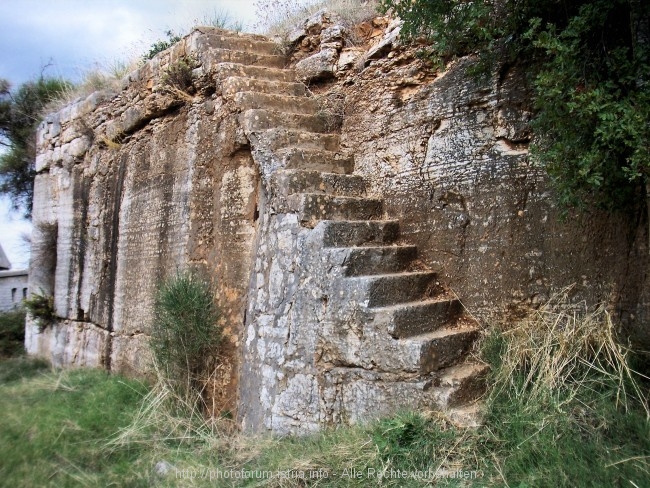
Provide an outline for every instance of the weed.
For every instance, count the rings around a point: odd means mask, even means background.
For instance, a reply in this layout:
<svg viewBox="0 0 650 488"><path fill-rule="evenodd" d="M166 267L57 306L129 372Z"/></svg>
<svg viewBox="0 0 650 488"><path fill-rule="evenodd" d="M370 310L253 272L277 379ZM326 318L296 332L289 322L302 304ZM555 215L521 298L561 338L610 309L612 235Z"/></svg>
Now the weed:
<svg viewBox="0 0 650 488"><path fill-rule="evenodd" d="M100 143L104 146L110 150L115 151L117 151L121 149L122 145L120 142L113 140L106 136L101 136L100 139Z"/></svg>
<svg viewBox="0 0 650 488"><path fill-rule="evenodd" d="M276 36L285 39L291 31L295 29L306 19L320 10L325 9L331 12L335 12L340 18L342 23L347 27L352 27L364 21L371 19L377 15L378 2L374 0L363 1L355 0L327 0L321 1L313 0L309 1L293 0L274 0L270 2L258 1L254 2L258 21L253 27L269 36Z"/></svg>
<svg viewBox="0 0 650 488"><path fill-rule="evenodd" d="M234 20L231 14L227 10L219 9L214 9L210 12L206 12L202 18L194 20L197 26L207 26L239 32L243 31L243 23L240 21Z"/></svg>
<svg viewBox="0 0 650 488"><path fill-rule="evenodd" d="M197 63L192 58L185 57L169 65L162 78L162 82L164 86L173 90L182 92L189 94L194 91L192 70L196 67Z"/></svg>
<svg viewBox="0 0 650 488"><path fill-rule="evenodd" d="M77 100L85 98L95 92L103 90L114 91L119 89L123 78L130 72L136 70L141 60L133 59L128 61L116 60L108 64L96 63L93 68L86 71L82 74L80 83L70 84L62 91L58 97L46 105L42 111L41 116L57 111Z"/></svg>

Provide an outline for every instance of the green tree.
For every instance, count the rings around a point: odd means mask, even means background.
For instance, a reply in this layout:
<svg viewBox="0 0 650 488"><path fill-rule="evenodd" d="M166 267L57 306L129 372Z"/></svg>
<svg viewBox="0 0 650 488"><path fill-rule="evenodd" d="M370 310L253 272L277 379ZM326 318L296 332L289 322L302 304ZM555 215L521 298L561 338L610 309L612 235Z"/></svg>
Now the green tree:
<svg viewBox="0 0 650 488"><path fill-rule="evenodd" d="M39 79L22 84L15 92L11 91L10 83L6 80L0 78L0 145L4 146L0 158L0 192L9 196L15 209L23 211L27 217L31 216L34 179L35 175L34 166L36 151L35 131L47 104L60 97L71 87L70 83L60 79L39 77Z"/></svg>
<svg viewBox="0 0 650 488"><path fill-rule="evenodd" d="M425 36L430 42L432 56L439 62L474 53L479 56L478 69L488 73L498 64L522 63L530 74L535 93L533 104L536 112L532 124L534 132L533 157L547 169L559 200L564 208L594 205L610 208L621 208L638 201L645 191L646 203L650 201L650 3L646 0L493 0L486 3L463 0L382 0L383 9L391 9L405 21L403 32L413 38Z"/></svg>

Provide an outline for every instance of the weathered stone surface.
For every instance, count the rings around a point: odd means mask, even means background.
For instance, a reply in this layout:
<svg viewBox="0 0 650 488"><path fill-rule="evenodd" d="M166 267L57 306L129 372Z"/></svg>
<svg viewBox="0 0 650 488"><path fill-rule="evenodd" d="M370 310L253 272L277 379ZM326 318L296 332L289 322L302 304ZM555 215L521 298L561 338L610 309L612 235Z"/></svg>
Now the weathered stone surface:
<svg viewBox="0 0 650 488"><path fill-rule="evenodd" d="M322 50L317 53L306 58L298 62L295 67L297 78L303 82L307 82L325 79L333 77L335 71L338 58L338 49L327 48Z"/></svg>
<svg viewBox="0 0 650 488"><path fill-rule="evenodd" d="M346 48L340 53L339 58L337 64L337 71L344 71L352 68L360 57L365 54L365 50L357 48Z"/></svg>
<svg viewBox="0 0 650 488"><path fill-rule="evenodd" d="M86 322L62 321L41 331L35 322L28 320L26 328L26 340L25 345L28 353L40 355L46 357L57 367L67 366L84 367L105 367L105 361L108 350L109 333L102 328Z"/></svg>
<svg viewBox="0 0 650 488"><path fill-rule="evenodd" d="M366 64L372 60L378 59L384 56L390 52L390 50L399 45L399 37L401 30L401 21L393 21L387 28L384 37L376 44L369 49L366 55Z"/></svg>

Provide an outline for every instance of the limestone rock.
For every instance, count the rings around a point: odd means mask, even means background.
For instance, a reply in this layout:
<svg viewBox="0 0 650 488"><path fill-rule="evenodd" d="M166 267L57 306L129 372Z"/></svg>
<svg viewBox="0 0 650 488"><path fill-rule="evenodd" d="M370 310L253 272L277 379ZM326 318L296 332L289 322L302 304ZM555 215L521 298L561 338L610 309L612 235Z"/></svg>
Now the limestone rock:
<svg viewBox="0 0 650 488"><path fill-rule="evenodd" d="M384 36L377 44L370 48L366 56L366 64L373 60L378 59L386 55L395 47L399 44L399 37L401 29L401 21L393 21L387 28Z"/></svg>
<svg viewBox="0 0 650 488"><path fill-rule="evenodd" d="M339 52L335 49L325 49L300 61L295 66L296 76L300 81L307 82L330 78L334 76Z"/></svg>
<svg viewBox="0 0 650 488"><path fill-rule="evenodd" d="M359 58L365 54L365 50L358 48L345 48L340 54L337 64L337 71L344 71L348 70L353 67Z"/></svg>
<svg viewBox="0 0 650 488"><path fill-rule="evenodd" d="M320 31L320 39L321 45L325 43L329 43L343 40L345 36L346 32L345 28L342 26L337 24Z"/></svg>

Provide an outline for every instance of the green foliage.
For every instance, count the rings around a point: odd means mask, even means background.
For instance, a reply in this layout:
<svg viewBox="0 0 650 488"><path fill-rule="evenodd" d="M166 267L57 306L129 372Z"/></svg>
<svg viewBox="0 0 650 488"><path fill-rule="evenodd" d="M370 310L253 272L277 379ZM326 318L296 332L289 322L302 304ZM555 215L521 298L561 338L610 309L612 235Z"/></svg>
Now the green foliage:
<svg viewBox="0 0 650 488"><path fill-rule="evenodd" d="M192 272L180 272L159 285L155 301L154 312L155 316L151 334L151 346L158 368L162 370L166 378L175 382L178 388L188 394L200 388L199 384L205 373L210 358L215 355L221 336L221 332L217 325L218 315L210 285Z"/></svg>
<svg viewBox="0 0 650 488"><path fill-rule="evenodd" d="M155 42L151 45L148 52L143 55L144 60L148 60L153 59L157 54L169 48L174 44L180 41L182 38L180 35L176 34L171 30L166 31L167 39L162 39Z"/></svg>
<svg viewBox="0 0 650 488"><path fill-rule="evenodd" d="M554 26L543 28L534 23L529 34L535 48L545 51L546 60L535 80L537 116L532 126L539 139L534 152L535 158L547 167L564 206L580 206L593 197L602 206L620 208L632 202L640 187L646 184L650 175L650 93L647 84L650 79L650 45L635 42L636 30L630 19L639 14L629 2L598 1L581 6L578 12L561 30Z"/></svg>
<svg viewBox="0 0 650 488"><path fill-rule="evenodd" d="M17 355L24 352L25 322L25 310L21 308L15 310L2 313L0 313L0 357L9 357Z"/></svg>
<svg viewBox="0 0 650 488"><path fill-rule="evenodd" d="M54 298L51 296L34 293L31 296L23 301L24 306L32 317L37 320L40 329L42 330L52 323L56 316L54 306Z"/></svg>
<svg viewBox="0 0 650 488"><path fill-rule="evenodd" d="M28 218L31 214L34 178L35 176L34 165L36 153L35 129L40 121L44 108L50 103L65 94L72 85L66 81L59 79L41 77L37 80L28 82L20 86L16 92L11 92L9 83L5 80L0 80L0 144L6 147L7 151L0 156L0 192L9 196L15 209L21 209Z"/></svg>
<svg viewBox="0 0 650 488"><path fill-rule="evenodd" d="M406 22L402 33L411 38L425 37L431 42L431 55L441 63L453 57L476 53L478 57L477 69L487 75L497 62L503 64L521 63L527 66L535 91L535 106L533 155L536 161L546 167L552 178L560 203L566 208L594 203L609 208L623 208L638 197L650 178L650 128L647 122L650 115L650 3L633 0L583 0L573 1L551 0L503 0L492 2L470 2L459 0L415 0L411 2L382 0L383 10L391 9Z"/></svg>

